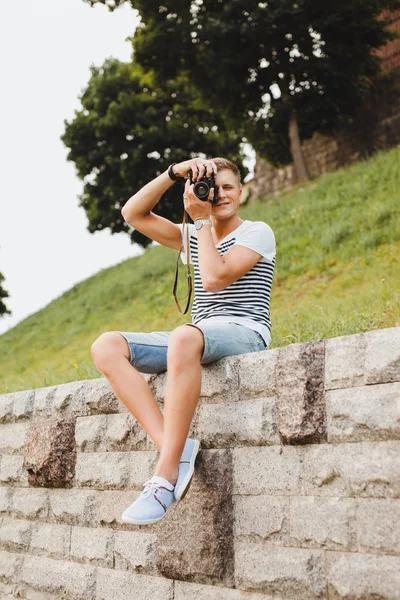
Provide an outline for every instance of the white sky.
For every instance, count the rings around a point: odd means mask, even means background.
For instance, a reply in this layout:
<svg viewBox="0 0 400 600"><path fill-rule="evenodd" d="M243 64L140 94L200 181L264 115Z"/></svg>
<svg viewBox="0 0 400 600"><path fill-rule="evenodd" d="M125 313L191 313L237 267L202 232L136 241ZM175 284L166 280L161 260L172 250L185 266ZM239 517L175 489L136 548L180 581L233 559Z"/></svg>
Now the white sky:
<svg viewBox="0 0 400 600"><path fill-rule="evenodd" d="M84 210L78 207L78 197L84 184L76 177L74 164L66 161L67 150L60 139L64 129L64 119L71 120L75 110L80 108L78 97L89 80L91 64L100 65L109 55L128 62L132 48L125 38L133 34L137 21L136 13L127 5L111 14L103 5L92 8L81 0L14 0L2 3L0 22L0 167L1 175L0 208L0 270L6 279L3 285L11 296L4 301L13 314L0 319L0 334L30 314L34 313L78 282L137 253L128 236L123 234L113 236L107 231L90 234L87 230L87 219Z"/></svg>

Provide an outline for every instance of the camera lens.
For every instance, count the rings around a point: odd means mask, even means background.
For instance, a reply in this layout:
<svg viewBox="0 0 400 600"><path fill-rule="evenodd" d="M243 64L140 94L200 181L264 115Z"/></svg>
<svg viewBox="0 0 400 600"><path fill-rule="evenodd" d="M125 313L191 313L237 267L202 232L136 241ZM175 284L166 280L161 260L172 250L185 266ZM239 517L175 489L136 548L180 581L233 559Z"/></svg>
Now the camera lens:
<svg viewBox="0 0 400 600"><path fill-rule="evenodd" d="M203 182L200 181L195 184L193 190L195 194L198 198L202 200L206 200L207 199L209 195L210 189L207 183Z"/></svg>

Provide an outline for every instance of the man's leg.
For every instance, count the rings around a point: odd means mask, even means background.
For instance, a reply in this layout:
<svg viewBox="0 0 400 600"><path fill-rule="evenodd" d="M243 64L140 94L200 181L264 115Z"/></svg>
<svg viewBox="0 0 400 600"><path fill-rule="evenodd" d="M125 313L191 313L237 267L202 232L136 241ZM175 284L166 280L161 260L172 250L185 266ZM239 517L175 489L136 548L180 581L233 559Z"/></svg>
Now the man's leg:
<svg viewBox="0 0 400 600"><path fill-rule="evenodd" d="M204 339L203 334L198 328L187 325L183 325L172 332L169 339L167 359L168 366L167 373L167 382L164 403L164 424L162 445L159 460L154 474L163 477L175 485L177 479L179 463L188 434L193 416L200 396L201 386L201 361L204 345Z"/></svg>
<svg viewBox="0 0 400 600"><path fill-rule="evenodd" d="M92 345L92 357L98 369L106 377L117 396L125 405L154 441L159 450L162 448L163 436L164 418L154 398L150 388L142 376L129 362L130 354L127 342L118 332L108 332L101 335Z"/></svg>

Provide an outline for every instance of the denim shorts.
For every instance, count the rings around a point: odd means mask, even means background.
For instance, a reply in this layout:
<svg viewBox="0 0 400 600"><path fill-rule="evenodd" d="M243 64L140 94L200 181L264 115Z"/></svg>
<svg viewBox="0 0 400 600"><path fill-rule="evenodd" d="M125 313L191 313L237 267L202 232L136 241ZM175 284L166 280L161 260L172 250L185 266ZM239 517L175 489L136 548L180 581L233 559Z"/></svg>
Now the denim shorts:
<svg viewBox="0 0 400 600"><path fill-rule="evenodd" d="M216 361L224 357L266 350L266 344L261 335L257 332L245 326L233 323L221 322L213 322L196 325L188 323L186 325L196 327L203 332L204 340L204 349L200 364L208 364ZM141 373L160 373L167 370L167 358L168 342L171 332L154 332L148 333L122 332L118 331L127 341L130 352L130 363Z"/></svg>

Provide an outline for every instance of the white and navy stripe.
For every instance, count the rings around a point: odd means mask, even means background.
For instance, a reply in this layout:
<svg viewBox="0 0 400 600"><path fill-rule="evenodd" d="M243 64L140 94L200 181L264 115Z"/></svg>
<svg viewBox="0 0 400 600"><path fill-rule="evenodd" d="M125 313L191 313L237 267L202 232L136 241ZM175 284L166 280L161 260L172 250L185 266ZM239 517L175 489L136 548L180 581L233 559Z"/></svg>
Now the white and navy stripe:
<svg viewBox="0 0 400 600"><path fill-rule="evenodd" d="M230 316L249 319L267 327L271 333L272 328L270 317L270 300L275 263L275 256L272 262L261 260L241 278L224 289L218 292L206 292L202 285L198 261L198 241L196 235L191 235L190 240L191 261L194 268L194 282L195 296L192 309L192 320L195 324L206 318L222 316L226 318ZM232 237L216 246L221 257L235 244L236 238Z"/></svg>

